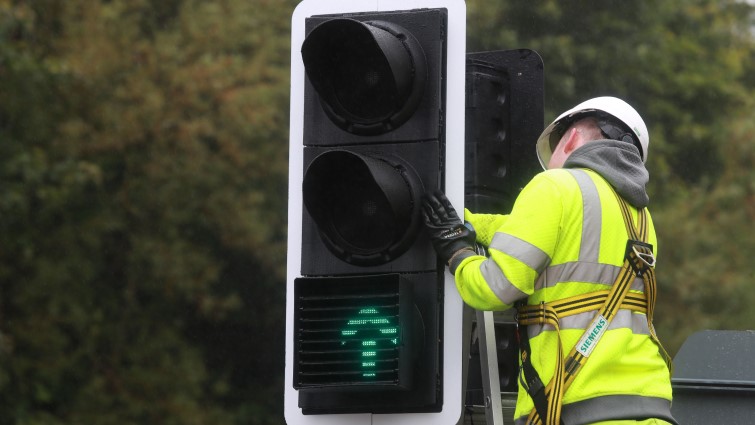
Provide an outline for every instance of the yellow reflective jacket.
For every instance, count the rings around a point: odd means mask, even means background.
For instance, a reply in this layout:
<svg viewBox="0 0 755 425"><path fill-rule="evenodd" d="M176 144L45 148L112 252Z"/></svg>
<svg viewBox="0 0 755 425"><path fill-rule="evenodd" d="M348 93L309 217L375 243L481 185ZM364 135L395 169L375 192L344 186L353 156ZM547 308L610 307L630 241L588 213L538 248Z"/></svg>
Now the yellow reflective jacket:
<svg viewBox="0 0 755 425"><path fill-rule="evenodd" d="M642 193L638 196L623 188L624 182L609 184L604 177L615 180L625 177L611 170L612 162L600 161L593 168L601 170L601 175L589 168L556 169L540 173L524 188L508 216L465 213L465 217L476 229L479 242L489 247L489 257L471 256L462 261L455 274L457 288L466 303L479 310L503 310L524 299L529 306L610 288L623 262L628 235L612 186L632 204L633 219L637 220L637 204L647 203L644 185L647 180L647 171L639 182ZM650 336L646 314L620 310L587 362L563 397L562 419L564 424L587 423L616 419L659 418L674 422L670 412L671 388L668 367ZM556 360L558 338L552 326L527 326L531 349L531 362L546 385L552 377ZM560 327L564 353L569 352L582 335L597 311L561 318ZM571 154L582 154L564 166L586 166L592 164L591 157L615 150L615 144L591 142ZM534 406L527 392L520 387L515 416L522 424ZM629 292L643 293L644 285L641 278L636 278ZM656 235L651 219L647 242L657 247ZM631 166L642 166L638 155ZM591 149L581 152L588 145Z"/></svg>

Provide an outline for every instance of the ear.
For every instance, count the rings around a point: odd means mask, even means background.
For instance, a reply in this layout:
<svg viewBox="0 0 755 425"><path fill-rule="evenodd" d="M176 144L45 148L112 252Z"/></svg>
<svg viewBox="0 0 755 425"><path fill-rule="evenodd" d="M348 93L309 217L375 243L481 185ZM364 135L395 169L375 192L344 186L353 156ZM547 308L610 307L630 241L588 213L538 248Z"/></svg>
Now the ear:
<svg viewBox="0 0 755 425"><path fill-rule="evenodd" d="M568 155L583 144L581 135L576 127L573 127L568 130L568 138L564 142L563 148L563 152Z"/></svg>

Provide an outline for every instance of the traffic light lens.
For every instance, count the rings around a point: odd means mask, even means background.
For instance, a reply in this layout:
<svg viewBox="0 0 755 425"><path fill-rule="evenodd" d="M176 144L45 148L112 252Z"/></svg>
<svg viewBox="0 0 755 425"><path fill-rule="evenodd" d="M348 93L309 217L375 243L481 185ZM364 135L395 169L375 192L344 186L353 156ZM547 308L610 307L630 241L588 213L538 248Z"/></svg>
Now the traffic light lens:
<svg viewBox="0 0 755 425"><path fill-rule="evenodd" d="M388 118L396 108L401 106L401 99L397 99L397 87L389 65L379 49L374 46L371 40L361 39L355 39L345 43L341 48L341 57L333 75L332 85L336 102L342 114L346 115L352 120L358 122L378 122Z"/></svg>
<svg viewBox="0 0 755 425"><path fill-rule="evenodd" d="M409 282L394 274L376 276L344 278L297 278L295 299L297 318L296 344L299 348L294 381L301 387L320 387L358 385L373 386L389 386L392 391L407 387L412 370L408 368L418 349L413 343L410 333L414 330L417 319L412 313L413 297Z"/></svg>
<svg viewBox="0 0 755 425"><path fill-rule="evenodd" d="M374 181L367 179L348 179L341 188L334 188L343 196L334 196L334 203L332 209L334 229L342 239L360 251L372 251L385 249L390 245L393 235L399 230L395 228L397 219L393 216L390 206L380 188L376 186ZM363 175L359 177L369 177Z"/></svg>
<svg viewBox="0 0 755 425"><path fill-rule="evenodd" d="M376 378L379 373L385 373L378 369L378 364L384 362L385 355L393 356L393 352L399 343L399 328L393 315L384 313L378 308L372 307L360 308L356 317L348 320L345 328L341 332L341 344L343 348L356 346L356 351L360 358L362 378Z"/></svg>
<svg viewBox="0 0 755 425"><path fill-rule="evenodd" d="M381 21L362 22L352 19L331 19L317 26L304 41L302 48L302 57L309 80L319 95L322 106L333 122L346 131L356 134L382 134L398 127L411 117L421 100L427 78L425 55L420 45L408 31L393 23Z"/></svg>
<svg viewBox="0 0 755 425"><path fill-rule="evenodd" d="M378 158L343 150L335 150L323 153L312 161L305 173L303 185L303 198L305 206L317 225L324 243L337 256L347 262L358 265L373 265L386 263L403 253L411 244L416 236L419 226L419 201L422 191L422 183L409 167L399 163L397 159Z"/></svg>

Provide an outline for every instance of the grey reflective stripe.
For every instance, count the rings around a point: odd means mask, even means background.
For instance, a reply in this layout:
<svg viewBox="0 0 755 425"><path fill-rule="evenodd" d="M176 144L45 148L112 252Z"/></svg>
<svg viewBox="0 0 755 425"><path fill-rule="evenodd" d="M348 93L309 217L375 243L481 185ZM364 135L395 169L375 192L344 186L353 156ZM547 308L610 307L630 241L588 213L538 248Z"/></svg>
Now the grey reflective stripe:
<svg viewBox="0 0 755 425"><path fill-rule="evenodd" d="M569 262L548 267L545 272L539 278L535 286L536 290L545 287L552 287L561 282L580 282L591 283L612 286L621 268L614 265L589 262L588 263L574 262ZM629 289L643 292L644 289L644 281L640 278L636 278ZM607 288L596 288L596 290L602 290Z"/></svg>
<svg viewBox="0 0 755 425"><path fill-rule="evenodd" d="M570 174L575 178L581 191L583 204L583 213L582 236L580 247L579 260L589 262L598 262L600 245L602 222L602 212L600 199L597 188L594 182L584 170L569 169Z"/></svg>
<svg viewBox="0 0 755 425"><path fill-rule="evenodd" d="M507 278L499 266L491 259L486 259L480 266L481 273L485 281L493 292L504 304L511 305L518 300L526 298L527 294L523 292L513 285Z"/></svg>
<svg viewBox="0 0 755 425"><path fill-rule="evenodd" d="M536 246L526 241L505 233L495 233L489 247L504 253L522 262L534 270L539 274L549 265L551 260L549 255Z"/></svg>
<svg viewBox="0 0 755 425"><path fill-rule="evenodd" d="M621 420L661 419L672 424L677 424L671 413L671 401L663 398L634 395L613 395L593 398L573 403L563 405L561 417L563 425L576 425L587 424L604 421ZM515 419L515 425L522 425L526 423L527 415Z"/></svg>
<svg viewBox="0 0 755 425"><path fill-rule="evenodd" d="M618 311L609 326L608 330L623 328L629 328L635 334L650 335L646 315L623 309ZM590 324L597 313L597 310L560 318L559 323L560 330L569 329L586 329ZM528 337L532 339L539 335L545 331L553 331L556 329L551 325L527 325Z"/></svg>

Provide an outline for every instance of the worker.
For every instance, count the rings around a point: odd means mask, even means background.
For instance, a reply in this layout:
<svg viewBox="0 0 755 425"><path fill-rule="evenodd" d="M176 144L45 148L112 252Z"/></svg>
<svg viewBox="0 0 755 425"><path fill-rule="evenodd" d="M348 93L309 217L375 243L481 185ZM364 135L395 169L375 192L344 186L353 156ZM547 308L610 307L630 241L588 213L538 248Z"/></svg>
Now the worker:
<svg viewBox="0 0 755 425"><path fill-rule="evenodd" d="M676 424L671 412L670 360L657 338L652 322L656 291L654 270L657 241L652 220L647 210L649 198L645 188L650 176L644 164L648 157L649 137L645 123L634 108L616 97L592 98L561 114L543 131L536 144L537 155L545 171L536 175L521 192L508 215L476 214L465 209L464 224L447 198L440 192L427 196L423 206L426 227L439 257L447 262L463 300L477 310L505 310L516 306L520 337L520 383L515 415L515 424Z"/></svg>

